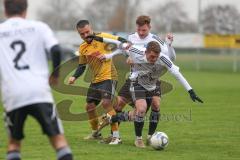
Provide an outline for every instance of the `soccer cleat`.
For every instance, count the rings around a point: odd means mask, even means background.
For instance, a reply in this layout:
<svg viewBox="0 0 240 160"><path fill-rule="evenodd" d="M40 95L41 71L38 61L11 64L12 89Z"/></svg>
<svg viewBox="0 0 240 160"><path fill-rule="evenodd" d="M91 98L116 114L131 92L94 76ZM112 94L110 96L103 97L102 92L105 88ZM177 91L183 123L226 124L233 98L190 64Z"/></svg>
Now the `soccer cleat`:
<svg viewBox="0 0 240 160"><path fill-rule="evenodd" d="M101 140L102 138L102 137L101 133L100 133L96 131L97 132L94 132L85 137L84 136L84 140Z"/></svg>
<svg viewBox="0 0 240 160"><path fill-rule="evenodd" d="M151 137L153 136L148 136L146 140L146 144L147 146L151 145Z"/></svg>
<svg viewBox="0 0 240 160"><path fill-rule="evenodd" d="M138 148L145 148L146 147L142 139L136 139L135 142L135 146Z"/></svg>
<svg viewBox="0 0 240 160"><path fill-rule="evenodd" d="M107 144L109 144L112 140L113 136L112 138L112 135L111 135L106 138L102 138L104 139L100 140L100 143Z"/></svg>
<svg viewBox="0 0 240 160"><path fill-rule="evenodd" d="M99 124L97 132L99 132L105 127L111 123L111 115L109 115L108 113L106 114L101 118L101 122Z"/></svg>
<svg viewBox="0 0 240 160"><path fill-rule="evenodd" d="M108 144L111 145L117 145L122 143L121 138L116 137L112 137L112 139L110 143Z"/></svg>

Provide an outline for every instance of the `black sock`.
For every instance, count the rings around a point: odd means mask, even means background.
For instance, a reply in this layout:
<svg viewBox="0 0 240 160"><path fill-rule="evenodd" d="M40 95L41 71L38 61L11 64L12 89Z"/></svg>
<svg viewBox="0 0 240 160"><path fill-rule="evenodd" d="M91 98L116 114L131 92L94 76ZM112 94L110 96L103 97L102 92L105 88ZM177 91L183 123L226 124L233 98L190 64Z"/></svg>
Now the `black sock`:
<svg viewBox="0 0 240 160"><path fill-rule="evenodd" d="M143 117L136 115L134 120L135 134L137 137L141 137L142 136L142 132L144 125L144 117Z"/></svg>
<svg viewBox="0 0 240 160"><path fill-rule="evenodd" d="M153 111L152 109L149 119L149 126L148 135L153 135L156 130L159 120L160 115L159 112L160 111Z"/></svg>
<svg viewBox="0 0 240 160"><path fill-rule="evenodd" d="M128 121L129 120L128 113L129 112L118 112L116 115L112 116L111 121L113 123L119 122L117 123L121 124L119 123L123 121Z"/></svg>
<svg viewBox="0 0 240 160"><path fill-rule="evenodd" d="M61 148L57 150L57 159L60 160L73 160L73 155L72 157L71 149L67 146L62 148Z"/></svg>
<svg viewBox="0 0 240 160"><path fill-rule="evenodd" d="M117 111L117 115L120 115L125 112L120 111ZM120 126L121 122L122 121L118 121L118 126Z"/></svg>
<svg viewBox="0 0 240 160"><path fill-rule="evenodd" d="M8 151L7 154L7 160L21 160L21 156L19 151L15 150L13 151Z"/></svg>

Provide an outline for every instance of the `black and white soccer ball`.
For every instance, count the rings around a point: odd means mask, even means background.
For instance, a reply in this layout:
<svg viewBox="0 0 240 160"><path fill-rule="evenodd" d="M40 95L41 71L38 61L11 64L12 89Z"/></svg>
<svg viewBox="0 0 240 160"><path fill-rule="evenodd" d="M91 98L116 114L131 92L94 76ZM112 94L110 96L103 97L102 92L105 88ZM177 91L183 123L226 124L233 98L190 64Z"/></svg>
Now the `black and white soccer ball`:
<svg viewBox="0 0 240 160"><path fill-rule="evenodd" d="M150 143L153 148L157 150L161 150L166 148L168 146L169 140L169 139L166 133L162 132L155 132L152 136L150 140L151 143Z"/></svg>

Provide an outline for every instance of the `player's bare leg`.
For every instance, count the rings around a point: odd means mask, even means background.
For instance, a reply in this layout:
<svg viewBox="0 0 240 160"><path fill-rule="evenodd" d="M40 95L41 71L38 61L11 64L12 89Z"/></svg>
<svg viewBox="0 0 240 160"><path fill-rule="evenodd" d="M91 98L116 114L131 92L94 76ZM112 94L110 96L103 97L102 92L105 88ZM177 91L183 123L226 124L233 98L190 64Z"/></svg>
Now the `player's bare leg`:
<svg viewBox="0 0 240 160"><path fill-rule="evenodd" d="M10 138L8 142L8 146L7 159L8 160L14 159L19 160L21 159L20 152L21 145L21 141Z"/></svg>
<svg viewBox="0 0 240 160"><path fill-rule="evenodd" d="M117 96L117 102L114 104L114 108L116 112L122 112L123 108L125 107L128 102L129 101L125 98L121 96Z"/></svg>
<svg viewBox="0 0 240 160"><path fill-rule="evenodd" d="M49 138L50 142L55 150L56 150L58 160L71 160L73 159L72 155L71 150L69 147L67 142L63 134L58 134L60 135L53 136Z"/></svg>

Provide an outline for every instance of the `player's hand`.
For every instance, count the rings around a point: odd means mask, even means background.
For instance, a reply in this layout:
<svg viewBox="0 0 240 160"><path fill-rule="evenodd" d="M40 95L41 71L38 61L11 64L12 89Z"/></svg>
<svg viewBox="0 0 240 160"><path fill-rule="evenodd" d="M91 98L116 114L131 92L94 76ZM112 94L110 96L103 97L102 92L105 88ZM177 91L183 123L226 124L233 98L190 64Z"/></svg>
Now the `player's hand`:
<svg viewBox="0 0 240 160"><path fill-rule="evenodd" d="M133 63L133 61L129 56L126 61L127 64L132 65Z"/></svg>
<svg viewBox="0 0 240 160"><path fill-rule="evenodd" d="M69 77L68 82L68 84L75 84L73 83L77 80L76 79L75 77Z"/></svg>
<svg viewBox="0 0 240 160"><path fill-rule="evenodd" d="M173 34L172 33L168 33L165 38L166 43L167 43L170 47L173 41Z"/></svg>
<svg viewBox="0 0 240 160"><path fill-rule="evenodd" d="M101 54L96 57L102 62L106 61L106 56L102 54Z"/></svg>
<svg viewBox="0 0 240 160"><path fill-rule="evenodd" d="M52 85L57 85L58 83L58 77L51 75L53 76L50 76L49 80L49 84Z"/></svg>
<svg viewBox="0 0 240 160"><path fill-rule="evenodd" d="M132 43L130 42L125 42L127 43L122 43L119 48L123 50L128 50L132 45Z"/></svg>
<svg viewBox="0 0 240 160"><path fill-rule="evenodd" d="M203 102L196 94L193 89L189 90L188 92L191 98L194 102L199 101L197 102L203 103Z"/></svg>

